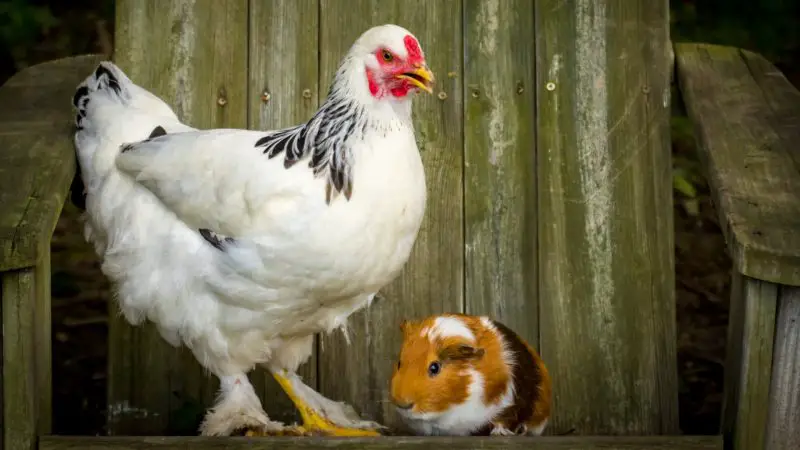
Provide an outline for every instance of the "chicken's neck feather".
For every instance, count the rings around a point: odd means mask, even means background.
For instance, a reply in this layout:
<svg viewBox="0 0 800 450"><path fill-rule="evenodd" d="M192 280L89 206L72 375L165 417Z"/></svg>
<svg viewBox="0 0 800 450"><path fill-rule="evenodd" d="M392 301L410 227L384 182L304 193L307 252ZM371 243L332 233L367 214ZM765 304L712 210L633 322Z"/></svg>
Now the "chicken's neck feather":
<svg viewBox="0 0 800 450"><path fill-rule="evenodd" d="M271 158L284 154L284 168L289 168L310 155L309 166L317 177L327 175L328 179L326 198L330 201L331 190L342 193L349 199L351 194L353 181L352 170L354 156L351 150L352 142L363 140L368 133L388 133L406 127L412 127L411 116L411 102L409 98L397 99L375 99L368 92L364 67L348 56L343 60L336 73L325 100L313 117L307 123L270 132L256 142L255 147L263 149L263 153Z"/></svg>

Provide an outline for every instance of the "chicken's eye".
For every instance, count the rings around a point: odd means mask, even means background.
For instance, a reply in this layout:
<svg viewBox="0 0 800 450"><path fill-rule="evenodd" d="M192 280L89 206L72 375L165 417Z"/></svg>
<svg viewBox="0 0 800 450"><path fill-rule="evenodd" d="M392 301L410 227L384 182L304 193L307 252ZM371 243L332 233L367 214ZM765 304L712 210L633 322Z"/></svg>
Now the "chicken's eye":
<svg viewBox="0 0 800 450"><path fill-rule="evenodd" d="M382 53L382 57L385 62L391 62L394 58L392 54L387 50L383 50Z"/></svg>

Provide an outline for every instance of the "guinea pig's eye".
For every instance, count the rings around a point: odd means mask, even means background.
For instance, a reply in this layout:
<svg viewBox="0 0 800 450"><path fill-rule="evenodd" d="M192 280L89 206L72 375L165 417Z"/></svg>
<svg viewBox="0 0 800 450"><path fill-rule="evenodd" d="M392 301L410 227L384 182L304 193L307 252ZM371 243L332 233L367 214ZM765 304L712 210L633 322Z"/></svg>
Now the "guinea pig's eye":
<svg viewBox="0 0 800 450"><path fill-rule="evenodd" d="M393 59L393 55L389 51L384 49L382 52L382 57L385 62L391 62Z"/></svg>
<svg viewBox="0 0 800 450"><path fill-rule="evenodd" d="M428 372L431 377L438 375L441 369L441 367L440 363L435 361L430 364L428 368Z"/></svg>

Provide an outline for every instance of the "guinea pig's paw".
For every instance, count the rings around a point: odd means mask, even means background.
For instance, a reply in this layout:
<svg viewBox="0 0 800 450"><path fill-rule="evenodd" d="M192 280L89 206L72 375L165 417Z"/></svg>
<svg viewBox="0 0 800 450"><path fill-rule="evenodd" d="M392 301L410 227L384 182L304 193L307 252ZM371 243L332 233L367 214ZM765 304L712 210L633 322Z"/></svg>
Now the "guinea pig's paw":
<svg viewBox="0 0 800 450"><path fill-rule="evenodd" d="M512 436L516 434L515 432L509 429L502 424L493 424L493 427L490 433L493 436Z"/></svg>

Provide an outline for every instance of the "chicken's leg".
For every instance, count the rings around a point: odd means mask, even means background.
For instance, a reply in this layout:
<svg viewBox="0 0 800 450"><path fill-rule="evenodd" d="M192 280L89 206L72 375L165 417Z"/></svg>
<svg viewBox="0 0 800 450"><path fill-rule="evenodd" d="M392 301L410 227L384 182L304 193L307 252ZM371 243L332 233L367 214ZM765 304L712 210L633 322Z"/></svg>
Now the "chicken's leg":
<svg viewBox="0 0 800 450"><path fill-rule="evenodd" d="M376 429L384 427L374 422L361 420L349 405L331 400L326 398L303 383L301 379L294 373L283 371L271 371L274 377L298 409L303 421L302 429L309 434L321 434L329 436L380 436Z"/></svg>
<svg viewBox="0 0 800 450"><path fill-rule="evenodd" d="M201 435L208 436L228 436L238 430L245 429L249 430L256 429L265 434L281 434L284 428L283 424L270 420L265 413L259 400L246 375L242 373L237 375L220 377L220 389L219 400L216 404L207 414L200 428Z"/></svg>

